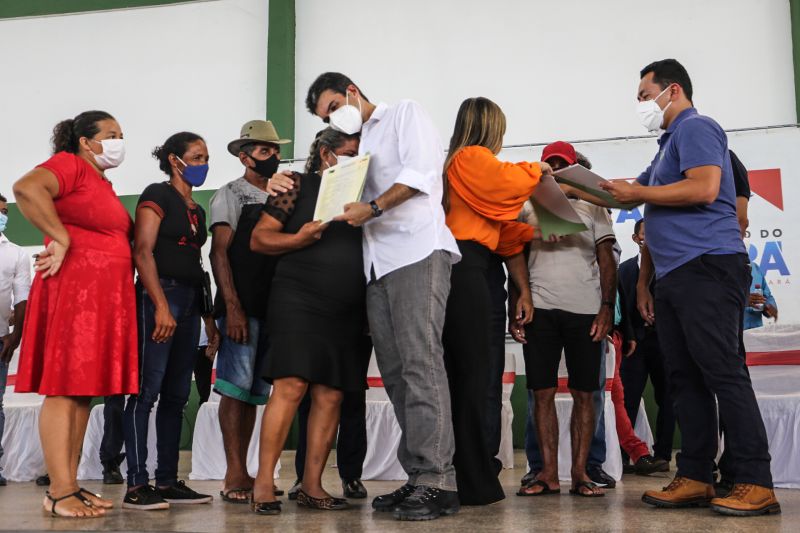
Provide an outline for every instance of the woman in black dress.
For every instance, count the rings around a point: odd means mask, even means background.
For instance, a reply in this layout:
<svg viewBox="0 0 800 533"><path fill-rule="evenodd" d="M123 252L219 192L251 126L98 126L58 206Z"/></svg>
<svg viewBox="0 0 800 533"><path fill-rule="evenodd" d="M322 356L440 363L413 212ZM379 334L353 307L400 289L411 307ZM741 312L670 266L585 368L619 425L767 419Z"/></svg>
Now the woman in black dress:
<svg viewBox="0 0 800 533"><path fill-rule="evenodd" d="M251 249L268 255L280 255L272 282L267 315L270 348L264 376L274 386L263 417L260 437L259 470L254 486L253 511L259 514L279 514L281 505L274 495L272 476L299 404L308 390L312 399L308 425L305 471L297 500L300 506L336 510L347 508L347 500L332 497L322 488L321 477L338 425L343 391L357 391L365 388L366 370L359 356L365 340L366 311L361 236L361 230L342 222L321 223L312 220L321 182L321 170L336 164L342 155L357 153L358 137L344 135L329 128L319 133L312 146L306 174L293 174L294 188L269 199L251 238Z"/></svg>

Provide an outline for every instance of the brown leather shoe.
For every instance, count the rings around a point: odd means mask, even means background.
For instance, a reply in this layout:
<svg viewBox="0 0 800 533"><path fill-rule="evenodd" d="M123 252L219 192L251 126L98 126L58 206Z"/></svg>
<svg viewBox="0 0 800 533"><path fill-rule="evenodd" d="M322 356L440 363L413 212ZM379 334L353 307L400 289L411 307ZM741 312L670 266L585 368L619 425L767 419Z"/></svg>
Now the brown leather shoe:
<svg viewBox="0 0 800 533"><path fill-rule="evenodd" d="M642 501L657 507L666 508L707 507L712 499L715 495L714 489L712 484L704 483L684 477L675 477L673 481L661 491L650 490L645 492L642 497Z"/></svg>
<svg viewBox="0 0 800 533"><path fill-rule="evenodd" d="M753 516L772 513L777 514L781 512L780 506L772 489L752 484L737 483L730 494L723 498L714 498L710 503L711 509L721 514L735 516Z"/></svg>

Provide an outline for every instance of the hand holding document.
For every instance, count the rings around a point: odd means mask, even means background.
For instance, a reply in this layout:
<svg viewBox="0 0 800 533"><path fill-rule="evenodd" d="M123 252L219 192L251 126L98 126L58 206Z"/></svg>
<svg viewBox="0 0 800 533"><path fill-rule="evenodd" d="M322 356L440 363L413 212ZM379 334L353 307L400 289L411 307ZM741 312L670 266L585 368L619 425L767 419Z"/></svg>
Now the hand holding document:
<svg viewBox="0 0 800 533"><path fill-rule="evenodd" d="M343 213L345 204L360 201L364 189L370 157L368 153L329 168L323 172L314 215L314 219L326 223Z"/></svg>
<svg viewBox="0 0 800 533"><path fill-rule="evenodd" d="M567 184L593 196L607 203L610 207L630 210L638 204L632 203L623 204L614 199L614 197L600 187L600 183L608 183L608 180L605 179L579 164L575 164L563 169L554 172L553 176L557 182Z"/></svg>
<svg viewBox="0 0 800 533"><path fill-rule="evenodd" d="M531 198L531 202L538 221L542 239L548 241L583 231L587 229L579 216L552 176L543 174Z"/></svg>

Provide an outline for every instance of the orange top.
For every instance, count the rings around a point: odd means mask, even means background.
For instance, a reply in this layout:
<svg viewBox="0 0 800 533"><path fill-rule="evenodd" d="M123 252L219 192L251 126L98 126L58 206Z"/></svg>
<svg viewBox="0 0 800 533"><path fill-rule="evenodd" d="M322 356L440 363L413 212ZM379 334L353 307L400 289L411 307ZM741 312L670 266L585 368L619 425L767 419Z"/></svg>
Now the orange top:
<svg viewBox="0 0 800 533"><path fill-rule="evenodd" d="M490 150L481 146L469 146L462 149L453 159L447 171L450 207L446 217L446 223L457 240L473 240L503 256L508 257L521 252L525 243L533 238L533 227L516 220L524 204L538 184L541 176L541 169L538 163L509 163L498 160Z"/></svg>

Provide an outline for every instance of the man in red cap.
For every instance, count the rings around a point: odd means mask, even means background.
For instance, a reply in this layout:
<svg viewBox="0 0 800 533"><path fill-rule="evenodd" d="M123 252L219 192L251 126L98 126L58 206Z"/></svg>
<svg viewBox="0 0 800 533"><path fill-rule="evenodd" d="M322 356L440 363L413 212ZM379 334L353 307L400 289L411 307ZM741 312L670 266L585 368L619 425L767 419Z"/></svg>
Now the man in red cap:
<svg viewBox="0 0 800 533"><path fill-rule="evenodd" d="M596 413L602 413L602 385L605 381L603 341L612 327L616 288L616 263L613 252L615 238L607 210L576 199L570 199L571 203L588 229L555 242L535 241L531 243L528 265L535 310L533 322L526 328L527 343L523 345L529 389L532 389L532 410L536 426L529 425L526 437L526 445L531 471L518 494L528 496L551 494L558 490L558 424L555 409L559 362L564 351L569 375L568 385L574 401L572 416L572 492L581 496L592 497L603 496L601 486L613 487L615 481L602 470L601 466L605 459L604 427L596 425ZM555 169L578 163L578 156L573 146L564 142L556 142L545 147L541 158ZM530 204L526 204L521 219L535 226L539 224ZM604 431L596 438L595 453L589 453L593 437L598 429ZM594 395L600 400L600 409L595 408ZM591 455L591 469L587 464Z"/></svg>

